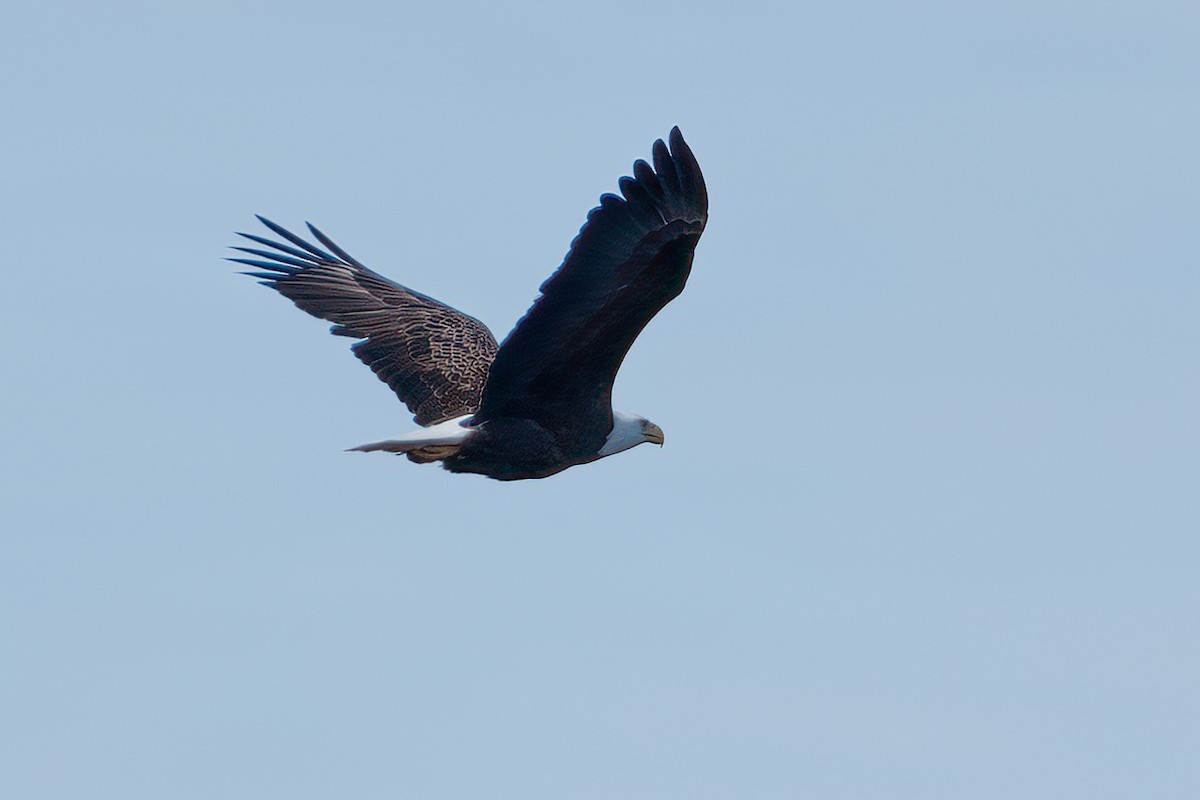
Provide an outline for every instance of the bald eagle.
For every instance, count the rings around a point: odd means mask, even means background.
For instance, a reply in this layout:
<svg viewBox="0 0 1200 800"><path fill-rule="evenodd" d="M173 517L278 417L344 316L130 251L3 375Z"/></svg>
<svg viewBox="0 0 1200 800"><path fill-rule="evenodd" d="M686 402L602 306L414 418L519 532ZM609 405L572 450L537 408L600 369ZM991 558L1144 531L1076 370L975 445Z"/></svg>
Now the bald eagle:
<svg viewBox="0 0 1200 800"><path fill-rule="evenodd" d="M358 446L352 450L403 453L417 463L440 462L448 471L480 474L500 480L539 479L649 442L663 444L663 430L643 417L612 410L612 384L625 355L645 325L684 288L707 217L707 193L699 165L677 127L669 133L669 146L660 139L652 145L652 165L637 159L629 176L619 180L620 195L604 194L571 245L562 266L540 286L541 295L500 346L485 324L439 301L391 281L362 265L311 224L307 227L322 248L259 215L258 219L286 243L247 233L237 234L269 249L234 247L253 258L229 259L256 269L247 273L293 301L302 310L333 323L332 334L360 339L350 349L405 402L420 428L399 438Z"/></svg>

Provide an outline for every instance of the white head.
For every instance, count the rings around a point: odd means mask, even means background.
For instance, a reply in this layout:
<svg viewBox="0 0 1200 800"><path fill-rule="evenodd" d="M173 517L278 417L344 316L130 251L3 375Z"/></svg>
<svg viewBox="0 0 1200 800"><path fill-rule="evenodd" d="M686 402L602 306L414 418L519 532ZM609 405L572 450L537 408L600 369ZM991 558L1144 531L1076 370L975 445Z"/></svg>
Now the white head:
<svg viewBox="0 0 1200 800"><path fill-rule="evenodd" d="M655 443L661 446L664 442L663 431L658 426L641 416L614 411L614 425L604 444L597 454L597 458L613 455L645 442Z"/></svg>

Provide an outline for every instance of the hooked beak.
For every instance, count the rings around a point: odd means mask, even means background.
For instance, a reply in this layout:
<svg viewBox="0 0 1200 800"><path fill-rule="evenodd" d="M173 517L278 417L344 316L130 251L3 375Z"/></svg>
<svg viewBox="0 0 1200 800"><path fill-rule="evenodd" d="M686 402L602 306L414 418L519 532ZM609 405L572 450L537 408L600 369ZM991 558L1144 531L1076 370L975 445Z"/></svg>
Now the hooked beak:
<svg viewBox="0 0 1200 800"><path fill-rule="evenodd" d="M662 446L665 440L663 432L661 428L653 423L649 423L646 428L643 434L645 441L653 443Z"/></svg>

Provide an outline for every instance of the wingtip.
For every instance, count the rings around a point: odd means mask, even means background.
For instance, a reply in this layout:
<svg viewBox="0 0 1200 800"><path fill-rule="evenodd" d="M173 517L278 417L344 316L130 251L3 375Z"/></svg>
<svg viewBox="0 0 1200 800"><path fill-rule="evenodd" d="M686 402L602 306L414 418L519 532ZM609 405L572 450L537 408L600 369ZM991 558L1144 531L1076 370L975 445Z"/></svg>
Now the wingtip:
<svg viewBox="0 0 1200 800"><path fill-rule="evenodd" d="M307 227L314 237L326 247L330 249L336 256L345 262L361 270L367 271L367 269L362 263L358 261L310 222L306 222Z"/></svg>
<svg viewBox="0 0 1200 800"><path fill-rule="evenodd" d="M690 150L678 126L674 126L671 130L668 138L671 152L675 155L680 155L684 152Z"/></svg>
<svg viewBox="0 0 1200 800"><path fill-rule="evenodd" d="M255 214L256 219L271 231L286 238L287 232L278 224L260 214Z"/></svg>
<svg viewBox="0 0 1200 800"><path fill-rule="evenodd" d="M683 137L679 126L674 126L669 134L671 159L676 171L676 178L682 190L694 198L703 219L707 219L707 193L702 173L695 155Z"/></svg>

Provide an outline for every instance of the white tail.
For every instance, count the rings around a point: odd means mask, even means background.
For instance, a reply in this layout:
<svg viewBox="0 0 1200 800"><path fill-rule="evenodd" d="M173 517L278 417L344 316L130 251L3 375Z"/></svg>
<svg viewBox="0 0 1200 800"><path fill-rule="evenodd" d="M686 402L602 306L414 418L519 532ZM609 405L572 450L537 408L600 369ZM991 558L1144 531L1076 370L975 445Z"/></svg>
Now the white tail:
<svg viewBox="0 0 1200 800"><path fill-rule="evenodd" d="M367 452L384 451L398 454L427 449L429 457L420 460L436 460L452 455L465 440L471 435L472 429L463 425L466 420L470 419L472 415L464 415L432 426L418 429L394 439L381 441L350 448L349 451Z"/></svg>

